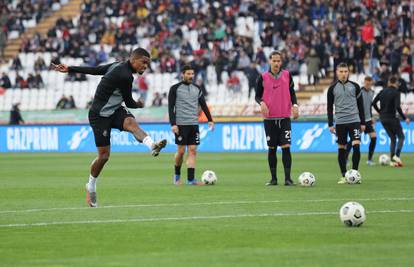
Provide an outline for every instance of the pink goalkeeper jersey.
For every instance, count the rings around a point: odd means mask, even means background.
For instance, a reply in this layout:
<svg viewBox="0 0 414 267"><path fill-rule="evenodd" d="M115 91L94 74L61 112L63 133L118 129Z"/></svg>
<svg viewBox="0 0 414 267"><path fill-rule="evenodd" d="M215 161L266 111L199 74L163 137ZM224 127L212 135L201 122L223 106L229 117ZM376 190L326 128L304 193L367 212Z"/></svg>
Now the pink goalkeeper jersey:
<svg viewBox="0 0 414 267"><path fill-rule="evenodd" d="M264 89L262 99L266 104L269 110L269 114L267 118L290 118L291 114L291 107L292 107L290 91L290 76L289 72L285 70L281 70L279 78L275 78L269 71L262 74L263 82L263 87Z"/></svg>

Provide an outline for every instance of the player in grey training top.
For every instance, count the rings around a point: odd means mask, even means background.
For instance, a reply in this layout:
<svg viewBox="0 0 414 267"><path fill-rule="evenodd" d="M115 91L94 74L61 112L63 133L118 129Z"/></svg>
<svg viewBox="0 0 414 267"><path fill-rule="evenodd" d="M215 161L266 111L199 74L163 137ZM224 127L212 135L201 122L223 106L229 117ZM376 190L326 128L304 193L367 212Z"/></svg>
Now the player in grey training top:
<svg viewBox="0 0 414 267"><path fill-rule="evenodd" d="M327 108L329 129L331 133L336 133L338 146L338 161L342 176L338 182L340 184L346 183L345 177L346 169L346 147L348 135L350 136L352 142L353 150L352 162L354 171L358 169L360 158L360 135L365 129L365 117L363 105L363 101L360 86L356 83L348 80L349 74L349 69L347 63L340 63L337 68L336 73L338 80L329 87L327 97ZM333 110L335 104L335 113L336 117L335 122L335 128L333 122Z"/></svg>
<svg viewBox="0 0 414 267"><path fill-rule="evenodd" d="M372 87L373 85L373 80L370 76L366 76L364 80L364 87L361 88L361 91L363 99L365 117L366 125L365 133L370 136L370 140L367 164L371 166L376 164L372 160L376 145L376 140L377 140L376 136L375 127L375 120L372 116L372 103L374 96L374 92ZM350 151L352 148L352 141L349 141L347 145L347 160Z"/></svg>
<svg viewBox="0 0 414 267"><path fill-rule="evenodd" d="M169 116L172 131L175 135L175 142L177 145L177 152L175 156L175 174L172 182L176 185L181 185L181 167L186 149L188 147L187 168L187 184L192 185L203 185L194 178L195 174L196 155L197 147L200 143L200 139L198 123L198 118L199 108L201 108L208 119L209 128L214 130L214 123L204 97L200 88L192 83L194 75L194 69L190 66L183 66L182 73L182 81L174 85L170 89L168 98Z"/></svg>

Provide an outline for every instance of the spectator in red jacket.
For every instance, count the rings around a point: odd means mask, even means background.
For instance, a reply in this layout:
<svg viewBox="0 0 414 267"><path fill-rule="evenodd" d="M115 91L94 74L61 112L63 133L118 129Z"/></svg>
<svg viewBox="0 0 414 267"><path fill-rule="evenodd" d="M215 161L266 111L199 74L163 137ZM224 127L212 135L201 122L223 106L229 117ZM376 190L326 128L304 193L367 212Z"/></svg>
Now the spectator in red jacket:
<svg viewBox="0 0 414 267"><path fill-rule="evenodd" d="M362 27L361 32L361 36L363 41L367 44L371 44L374 39L374 28L371 22L372 21L367 21Z"/></svg>

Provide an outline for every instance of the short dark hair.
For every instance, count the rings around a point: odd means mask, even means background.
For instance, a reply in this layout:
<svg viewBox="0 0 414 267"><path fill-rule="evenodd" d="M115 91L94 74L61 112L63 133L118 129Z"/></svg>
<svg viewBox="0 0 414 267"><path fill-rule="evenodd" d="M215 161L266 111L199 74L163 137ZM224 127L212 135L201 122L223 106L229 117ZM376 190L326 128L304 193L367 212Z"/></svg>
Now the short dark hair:
<svg viewBox="0 0 414 267"><path fill-rule="evenodd" d="M149 52L145 49L140 47L135 49L134 49L131 54L131 57L138 58L142 57L146 57L150 58L151 57Z"/></svg>
<svg viewBox="0 0 414 267"><path fill-rule="evenodd" d="M194 68L190 65L186 64L188 65L184 65L181 69L181 73L183 73L183 75L186 71L190 70L194 70Z"/></svg>
<svg viewBox="0 0 414 267"><path fill-rule="evenodd" d="M342 61L339 65L338 63L337 69L340 68L347 68L348 70L349 67L347 63L343 62Z"/></svg>
<svg viewBox="0 0 414 267"><path fill-rule="evenodd" d="M364 80L367 81L372 81L373 80L371 76L365 76Z"/></svg>
<svg viewBox="0 0 414 267"><path fill-rule="evenodd" d="M399 78L395 76L391 76L388 81L389 84L398 84L399 80Z"/></svg>
<svg viewBox="0 0 414 267"><path fill-rule="evenodd" d="M282 53L280 51L274 50L276 51L272 51L269 56L269 60L270 59L275 55L279 55L282 59Z"/></svg>

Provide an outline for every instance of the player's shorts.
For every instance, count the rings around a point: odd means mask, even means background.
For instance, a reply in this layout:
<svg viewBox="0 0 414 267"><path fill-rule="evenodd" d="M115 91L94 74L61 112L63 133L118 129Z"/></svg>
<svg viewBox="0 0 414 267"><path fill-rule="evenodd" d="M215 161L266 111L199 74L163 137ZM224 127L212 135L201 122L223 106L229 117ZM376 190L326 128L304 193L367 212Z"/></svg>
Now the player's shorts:
<svg viewBox="0 0 414 267"><path fill-rule="evenodd" d="M356 123L341 124L337 124L335 128L336 128L337 142L340 145L345 145L347 144L348 136L350 137L351 141L355 141L360 140L361 136L361 126L359 122L354 122Z"/></svg>
<svg viewBox="0 0 414 267"><path fill-rule="evenodd" d="M366 121L366 124L365 133L367 133L367 134L375 132L374 124L373 124L372 120L368 120L370 121Z"/></svg>
<svg viewBox="0 0 414 267"><path fill-rule="evenodd" d="M123 132L123 126L124 120L128 117L135 117L124 107L122 106L116 110L110 117L103 117L90 110L89 113L89 123L93 130L95 141L96 146L99 147L110 146L111 129L114 128L118 129Z"/></svg>
<svg viewBox="0 0 414 267"><path fill-rule="evenodd" d="M395 118L396 119L382 119L381 122L388 135L388 136L393 137L404 138L405 136L400 122L399 119Z"/></svg>
<svg viewBox="0 0 414 267"><path fill-rule="evenodd" d="M179 132L179 136L175 134L175 144L180 145L199 145L200 143L199 125L178 125Z"/></svg>
<svg viewBox="0 0 414 267"><path fill-rule="evenodd" d="M273 147L291 144L291 122L290 118L286 118L282 119L278 119L274 120L265 119L264 121L264 125L267 143L268 147Z"/></svg>

